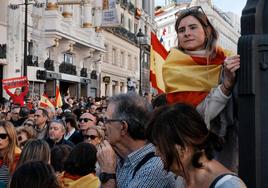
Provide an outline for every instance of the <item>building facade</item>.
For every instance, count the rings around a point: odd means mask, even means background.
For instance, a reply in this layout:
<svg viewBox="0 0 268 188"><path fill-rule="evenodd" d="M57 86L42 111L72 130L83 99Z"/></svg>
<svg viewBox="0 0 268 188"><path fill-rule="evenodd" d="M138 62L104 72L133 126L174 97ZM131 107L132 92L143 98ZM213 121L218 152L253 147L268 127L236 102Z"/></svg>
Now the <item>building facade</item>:
<svg viewBox="0 0 268 188"><path fill-rule="evenodd" d="M57 1L50 0L46 1L39 1L40 4L29 5L27 15L28 21L27 26L28 30L27 35L28 40L27 57L27 76L30 83L30 95L40 95L45 92L50 96L55 96L55 89L57 84L59 86L62 94L70 92L71 96L96 96L100 95L100 83L99 78L100 72L100 66L102 55L105 51L103 34L99 30L101 22L102 6L102 2L90 0L80 1L72 1L72 4L66 1ZM5 27L7 35L6 42L7 46L6 63L2 68L3 72L3 78L18 77L22 76L24 71L23 58L24 31L25 27L24 17L25 13L25 5L18 6L17 9L11 9L6 2L5 6L1 5L1 9L6 11L7 20L6 22L9 27ZM12 4L20 3L13 1Z"/></svg>
<svg viewBox="0 0 268 188"><path fill-rule="evenodd" d="M150 92L149 71L149 55L150 33L151 31L155 30L154 21L154 0L149 0L145 1L139 0L118 0L116 5L118 15L117 15L120 22L120 26L115 28L108 28L104 29L105 46L106 52L104 55L101 70L101 96L110 96L122 92L126 92L130 90L138 92L140 87L142 91L141 93ZM137 35L139 28L144 35L143 39L139 41ZM141 82L141 88L139 85Z"/></svg>
<svg viewBox="0 0 268 188"><path fill-rule="evenodd" d="M162 8L162 12L155 17L155 21L157 22L158 30L157 34L159 38L163 37L163 44L167 50L177 46L177 35L175 29L176 13L182 9L184 9L190 6L202 6L202 8L208 17L208 18L212 24L219 33L219 45L224 48L231 50L236 53L238 40L240 36L240 17L231 12L225 13L221 11L221 10L213 5L211 0L177 0L171 2Z"/></svg>

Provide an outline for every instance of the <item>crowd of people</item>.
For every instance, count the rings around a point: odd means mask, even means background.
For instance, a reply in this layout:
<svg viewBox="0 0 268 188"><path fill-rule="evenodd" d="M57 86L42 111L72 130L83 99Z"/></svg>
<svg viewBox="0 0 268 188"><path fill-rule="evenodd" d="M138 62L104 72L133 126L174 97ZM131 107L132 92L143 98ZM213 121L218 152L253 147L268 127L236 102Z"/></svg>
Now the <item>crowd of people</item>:
<svg viewBox="0 0 268 188"><path fill-rule="evenodd" d="M133 92L95 99L91 97L77 99L68 95L63 100L63 105L57 109L50 107L39 107L37 98L31 99L25 102L20 99L26 95L19 90L11 95L12 104L4 103L1 109L0 132L0 187L21 188L99 188L136 188L140 187L147 188L242 188L247 187L234 171L233 167L221 160L221 150L227 147L225 143L229 142L226 131L228 127L233 125L233 117L223 116L224 111L230 102L232 95L232 90L235 84L236 71L240 66L239 55L230 56L223 50L216 46L218 34L203 12L201 7L193 7L177 13L177 21L175 27L178 37L178 49L171 50L163 68L163 77L167 92L151 99L150 95L140 96Z"/></svg>

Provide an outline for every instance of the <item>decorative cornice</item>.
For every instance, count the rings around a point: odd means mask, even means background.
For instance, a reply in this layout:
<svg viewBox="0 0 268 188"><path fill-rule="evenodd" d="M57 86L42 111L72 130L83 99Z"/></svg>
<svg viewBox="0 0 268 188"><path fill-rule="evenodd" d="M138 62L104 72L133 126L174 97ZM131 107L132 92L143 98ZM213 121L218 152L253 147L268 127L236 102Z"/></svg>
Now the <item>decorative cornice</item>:
<svg viewBox="0 0 268 188"><path fill-rule="evenodd" d="M68 12L63 12L62 15L64 18L70 18L74 15L72 13Z"/></svg>
<svg viewBox="0 0 268 188"><path fill-rule="evenodd" d="M83 23L83 28L91 28L93 26L92 23L88 23L87 21L87 23Z"/></svg>

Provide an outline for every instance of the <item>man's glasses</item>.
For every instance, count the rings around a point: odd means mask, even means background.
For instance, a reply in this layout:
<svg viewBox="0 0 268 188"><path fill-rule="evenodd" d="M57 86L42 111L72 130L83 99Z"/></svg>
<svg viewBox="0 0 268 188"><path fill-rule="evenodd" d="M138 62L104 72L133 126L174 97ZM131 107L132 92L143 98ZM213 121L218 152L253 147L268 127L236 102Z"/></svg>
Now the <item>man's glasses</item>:
<svg viewBox="0 0 268 188"><path fill-rule="evenodd" d="M88 118L81 118L80 117L79 122L85 121L84 122L88 123L86 122L93 121L92 119Z"/></svg>
<svg viewBox="0 0 268 188"><path fill-rule="evenodd" d="M93 140L99 136L93 135L84 135L84 139L87 140L90 138L92 140Z"/></svg>
<svg viewBox="0 0 268 188"><path fill-rule="evenodd" d="M121 119L109 119L106 117L104 117L103 120L104 124L106 124L114 122L122 122L126 120Z"/></svg>
<svg viewBox="0 0 268 188"><path fill-rule="evenodd" d="M0 133L0 138L2 139L6 139L8 136L8 134L4 133Z"/></svg>

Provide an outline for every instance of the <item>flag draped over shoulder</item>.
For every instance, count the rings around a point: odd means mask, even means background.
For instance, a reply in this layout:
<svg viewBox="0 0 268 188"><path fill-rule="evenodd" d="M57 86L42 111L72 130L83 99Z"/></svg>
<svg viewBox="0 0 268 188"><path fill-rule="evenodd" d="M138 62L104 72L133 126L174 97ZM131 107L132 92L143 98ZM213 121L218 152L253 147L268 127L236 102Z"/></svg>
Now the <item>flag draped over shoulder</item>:
<svg viewBox="0 0 268 188"><path fill-rule="evenodd" d="M60 92L60 90L58 86L56 86L56 94L55 103L55 107L58 108L62 106L63 105L62 98Z"/></svg>
<svg viewBox="0 0 268 188"><path fill-rule="evenodd" d="M219 84L219 81L222 65L228 53L220 48L218 47L216 57L211 60L209 64L206 57L191 56L184 53L176 49L172 49L169 54L163 67L163 78L165 86L165 90L167 94L167 99L168 103L172 103L181 102L190 104L196 106L207 96L211 89Z"/></svg>
<svg viewBox="0 0 268 188"><path fill-rule="evenodd" d="M157 36L153 33L151 33L151 43L150 62L150 81L152 85L156 90L157 88L158 93L163 93L165 90L162 73L162 68L166 58L168 55L168 53L164 47L157 38Z"/></svg>
<svg viewBox="0 0 268 188"><path fill-rule="evenodd" d="M52 102L51 102L46 94L43 94L41 97L40 101L39 102L39 106L45 108L49 107L50 108L54 108L54 106Z"/></svg>

